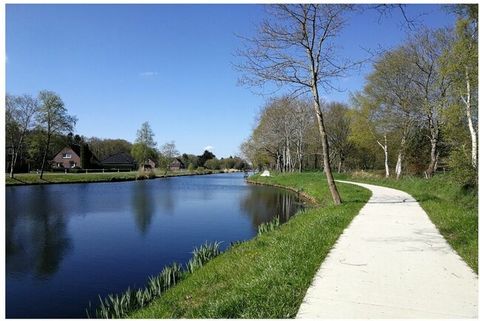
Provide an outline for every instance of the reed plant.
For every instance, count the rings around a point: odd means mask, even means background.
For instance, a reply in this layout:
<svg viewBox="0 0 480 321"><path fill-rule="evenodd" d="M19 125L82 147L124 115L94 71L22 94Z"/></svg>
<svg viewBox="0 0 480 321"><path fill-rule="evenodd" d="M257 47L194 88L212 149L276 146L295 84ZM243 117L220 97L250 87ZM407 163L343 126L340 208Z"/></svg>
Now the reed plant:
<svg viewBox="0 0 480 321"><path fill-rule="evenodd" d="M277 228L281 225L280 224L279 216L276 216L272 221L260 224L258 227L258 235L262 235L264 233L275 230Z"/></svg>
<svg viewBox="0 0 480 321"><path fill-rule="evenodd" d="M197 269L201 267L209 261L220 254L220 250L219 245L220 247L221 242L215 242L210 244L206 242L206 243L197 248L192 252L193 256L187 264L187 270L191 273Z"/></svg>
<svg viewBox="0 0 480 321"><path fill-rule="evenodd" d="M146 287L135 290L127 289L124 293L118 294L111 294L103 299L99 297L100 303L94 312L95 318L104 318L109 319L122 318L126 318L128 314L140 308L147 306L150 302L159 297L167 290L175 285L189 274L196 270L221 253L219 247L221 242L207 243L207 242L194 250L192 259L187 264L186 270L181 265L175 262L169 266L164 267L160 274L156 276L149 276ZM91 304L86 312L88 317L91 318Z"/></svg>

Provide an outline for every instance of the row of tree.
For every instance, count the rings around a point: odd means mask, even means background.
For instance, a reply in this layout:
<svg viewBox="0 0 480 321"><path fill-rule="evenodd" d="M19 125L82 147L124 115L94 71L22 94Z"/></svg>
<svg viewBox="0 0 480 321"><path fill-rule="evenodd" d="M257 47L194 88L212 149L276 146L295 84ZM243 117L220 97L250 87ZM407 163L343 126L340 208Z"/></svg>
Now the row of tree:
<svg viewBox="0 0 480 321"><path fill-rule="evenodd" d="M376 58L363 90L352 95L351 104L325 103L319 98L318 87L330 85L329 81L348 67L335 61L333 44L325 51L329 39L334 38L342 22L339 18L345 7L325 5L282 5L275 7L273 18L283 17L283 23L266 22L258 38L252 39L249 50L243 53L249 59L241 68L246 74L248 83L254 84L270 81L293 84L293 95L275 98L268 102L260 113L252 134L241 146L242 153L257 167L267 167L282 171L289 171L318 168L317 154L323 158L322 168L329 178L330 164L336 164L337 171L383 168L386 177L390 176L390 167L394 161L396 178L400 177L405 169L412 173L431 177L440 166L453 170L464 183L476 185L478 108L478 60L477 5L451 6L458 17L455 28L433 30L423 29L412 34L406 42L395 48L384 52ZM334 185L329 181L333 198L338 203L340 199ZM311 92L308 100L296 98L299 92Z"/></svg>
<svg viewBox="0 0 480 321"><path fill-rule="evenodd" d="M62 100L56 93L49 91L41 91L36 98L29 95L18 96L6 95L6 153L8 160L10 176L13 177L16 166L19 160L29 159L39 165L41 179L52 151L52 145L58 145L69 138L64 135L72 131L77 120L76 117L69 115Z"/></svg>
<svg viewBox="0 0 480 321"><path fill-rule="evenodd" d="M158 149L156 148L157 144L154 139L154 134L148 122L145 122L137 132L137 136L135 141L131 148L131 154L139 164L144 164L150 159L167 171L171 163L177 158L185 167L192 171L201 168L206 168L214 170L227 169L237 169L241 170L248 167L247 162L238 156L218 159L212 152L205 150L202 155L184 154L180 155L175 146L175 142L169 142L164 144Z"/></svg>
<svg viewBox="0 0 480 321"><path fill-rule="evenodd" d="M101 166L100 162L93 162L92 158L100 161L116 153L126 153L132 156L140 166L145 165L150 158L161 168L167 170L174 159L179 158L185 166L192 170L202 167L213 169L245 168L247 164L243 159L236 157L217 159L211 152L206 151L201 155L184 154L180 156L173 141L164 144L157 149L154 134L148 122L143 123L137 133L134 144L122 139L103 139L72 134L77 119L69 114L62 100L56 93L49 91L41 91L36 98L29 95L16 96L12 95L6 95L6 145L7 165L10 177L14 177L15 172L27 172L33 169L39 169L41 178L45 170L50 168L49 162L63 147L75 145L80 146L81 162L80 167L89 169Z"/></svg>

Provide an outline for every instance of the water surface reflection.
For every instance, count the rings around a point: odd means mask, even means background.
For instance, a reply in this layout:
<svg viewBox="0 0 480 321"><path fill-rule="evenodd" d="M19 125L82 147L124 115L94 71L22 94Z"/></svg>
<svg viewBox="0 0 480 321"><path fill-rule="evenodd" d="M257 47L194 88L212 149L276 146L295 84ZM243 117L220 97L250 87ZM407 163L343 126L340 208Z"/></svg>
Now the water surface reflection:
<svg viewBox="0 0 480 321"><path fill-rule="evenodd" d="M215 175L173 178L133 182L14 187L6 187L6 303L7 317L38 318L63 318L84 317L88 302L97 303L98 297L125 290L129 286L143 286L147 276L157 274L165 265L174 262L185 263L190 257L193 248L207 241L222 241L223 250L233 241L249 239L255 235L258 225L279 216L282 222L287 220L299 207L295 194L279 189L245 184L242 174Z"/></svg>

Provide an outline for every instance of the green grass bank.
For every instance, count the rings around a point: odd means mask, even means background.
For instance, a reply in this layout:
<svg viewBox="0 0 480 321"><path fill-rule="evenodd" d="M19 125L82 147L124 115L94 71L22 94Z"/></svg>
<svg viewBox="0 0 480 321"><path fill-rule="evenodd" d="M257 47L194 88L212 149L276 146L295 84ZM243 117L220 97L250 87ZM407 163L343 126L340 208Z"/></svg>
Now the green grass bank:
<svg viewBox="0 0 480 321"><path fill-rule="evenodd" d="M146 307L131 314L130 318L290 318L295 316L315 273L337 239L372 194L367 190L353 185L339 184L344 202L341 206L334 206L330 200L330 196L324 176L319 173L294 173L267 178L257 177L251 178L254 182L280 185L300 190L316 199L317 206L303 211L275 230L257 236L252 240L239 244L217 257L176 285Z"/></svg>
<svg viewBox="0 0 480 321"><path fill-rule="evenodd" d="M411 195L417 200L444 237L455 250L465 261L478 275L478 191L475 189L466 189L457 183L452 178L450 174L438 174L428 180L418 177L404 177L400 179L376 177L372 175L359 173L361 174L343 175L336 175L337 178L389 187L404 191Z"/></svg>
<svg viewBox="0 0 480 321"><path fill-rule="evenodd" d="M49 184L85 183L104 182L113 182L137 180L138 171L133 171L129 172L81 173L59 173L45 172L42 180L38 174L32 173L24 173L16 174L12 180L6 173L5 183L7 186L12 185L26 185ZM218 171L214 171L190 172L185 170L185 171L168 172L166 176L167 177L210 174L220 172ZM156 170L156 178L165 177L164 171Z"/></svg>

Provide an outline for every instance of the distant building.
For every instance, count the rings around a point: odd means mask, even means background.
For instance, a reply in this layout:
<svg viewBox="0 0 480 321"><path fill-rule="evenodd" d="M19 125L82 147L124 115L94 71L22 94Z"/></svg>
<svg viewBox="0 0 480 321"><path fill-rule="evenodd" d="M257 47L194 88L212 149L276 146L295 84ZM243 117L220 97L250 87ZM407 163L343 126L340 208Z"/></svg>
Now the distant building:
<svg viewBox="0 0 480 321"><path fill-rule="evenodd" d="M104 168L126 169L136 169L137 165L135 161L132 157L132 156L127 153L123 152L121 152L109 156L107 157L101 162Z"/></svg>
<svg viewBox="0 0 480 321"><path fill-rule="evenodd" d="M80 168L81 166L80 149L80 145L72 145L62 149L61 151L56 154L52 161L52 167L57 168L68 168L66 169L75 168Z"/></svg>
<svg viewBox="0 0 480 321"><path fill-rule="evenodd" d="M152 169L156 168L156 162L151 159L149 159L145 162L144 167L144 169Z"/></svg>
<svg viewBox="0 0 480 321"><path fill-rule="evenodd" d="M72 144L72 145L65 147L59 152L56 155L51 162L51 166L54 168L64 168L68 169L73 168L86 168L86 169L99 167L99 162L95 155L91 152L87 144L82 145ZM87 163L82 165L82 153L85 153L83 161Z"/></svg>
<svg viewBox="0 0 480 321"><path fill-rule="evenodd" d="M185 169L185 165L178 157L171 162L169 166L169 170L173 171L183 169Z"/></svg>

